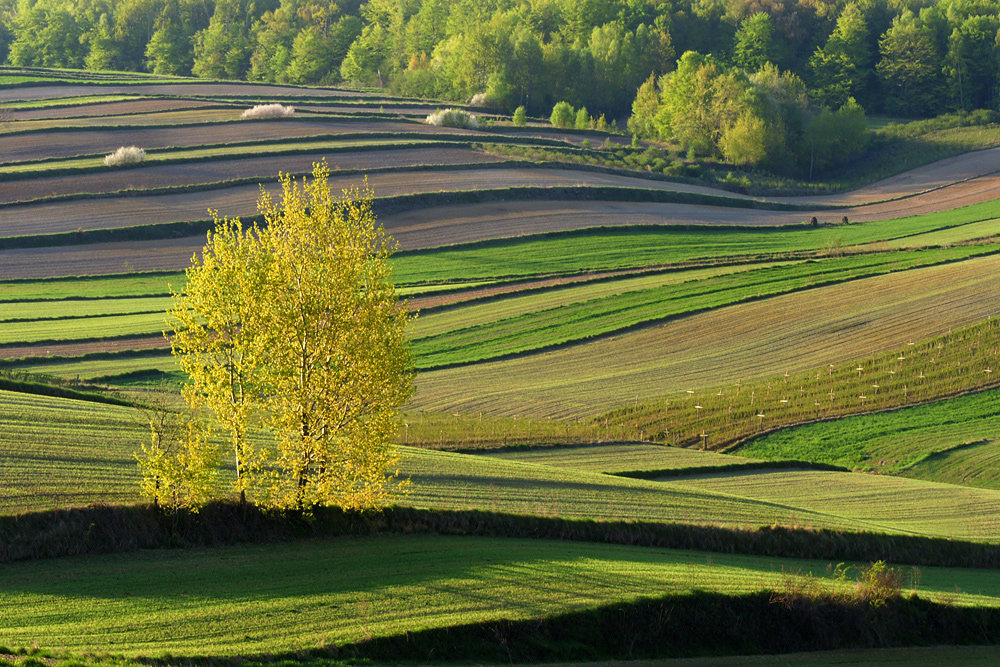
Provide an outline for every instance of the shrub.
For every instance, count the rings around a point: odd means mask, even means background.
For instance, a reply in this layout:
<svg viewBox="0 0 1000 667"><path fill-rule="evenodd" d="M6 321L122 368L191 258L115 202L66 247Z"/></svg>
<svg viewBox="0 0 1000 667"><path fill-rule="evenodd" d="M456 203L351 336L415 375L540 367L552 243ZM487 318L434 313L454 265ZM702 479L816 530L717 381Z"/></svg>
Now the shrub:
<svg viewBox="0 0 1000 667"><path fill-rule="evenodd" d="M562 101L554 105L550 120L551 124L556 127L563 128L568 128L573 126L575 122L575 113L573 108L568 102Z"/></svg>
<svg viewBox="0 0 1000 667"><path fill-rule="evenodd" d="M425 122L428 124L436 126L461 128L476 129L479 124L477 117L461 109L455 109L447 108L428 115Z"/></svg>
<svg viewBox="0 0 1000 667"><path fill-rule="evenodd" d="M522 127L526 126L527 119L526 108L522 105L517 108L514 113L512 119L514 125L518 127Z"/></svg>
<svg viewBox="0 0 1000 667"><path fill-rule="evenodd" d="M574 125L576 129L583 130L589 129L591 125L591 119L588 111L585 107L581 107L576 113Z"/></svg>
<svg viewBox="0 0 1000 667"><path fill-rule="evenodd" d="M883 561L879 560L866 567L860 569L860 575L856 584L855 593L858 599L868 602L872 606L877 607L884 606L888 600L899 597L903 586L903 575L898 569L890 567Z"/></svg>
<svg viewBox="0 0 1000 667"><path fill-rule="evenodd" d="M114 152L105 156L105 165L113 167L142 163L145 159L146 155L144 150L136 146L123 147L119 148Z"/></svg>
<svg viewBox="0 0 1000 667"><path fill-rule="evenodd" d="M490 100L486 92L479 92L470 99L469 104L473 106L488 106Z"/></svg>
<svg viewBox="0 0 1000 667"><path fill-rule="evenodd" d="M256 120L280 118L288 118L294 115L294 107L281 105L276 103L271 104L257 105L241 113L241 119L248 120Z"/></svg>

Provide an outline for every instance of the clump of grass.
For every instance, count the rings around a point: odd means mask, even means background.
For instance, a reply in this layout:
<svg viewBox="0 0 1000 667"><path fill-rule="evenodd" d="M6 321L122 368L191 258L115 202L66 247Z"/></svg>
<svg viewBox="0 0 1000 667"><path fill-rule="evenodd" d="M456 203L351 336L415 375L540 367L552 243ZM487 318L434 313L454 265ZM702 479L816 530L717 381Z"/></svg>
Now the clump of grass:
<svg viewBox="0 0 1000 667"><path fill-rule="evenodd" d="M241 119L246 120L259 120L281 118L289 118L293 116L295 111L294 107L283 105L276 103L270 104L256 105L251 108L246 110L241 113Z"/></svg>
<svg viewBox="0 0 1000 667"><path fill-rule="evenodd" d="M476 129L479 124L478 118L464 110L447 108L447 109L439 110L427 116L425 122L430 125L446 127L450 127L470 129Z"/></svg>
<svg viewBox="0 0 1000 667"><path fill-rule="evenodd" d="M135 146L120 147L111 154L106 155L104 161L106 166L115 167L142 163L146 157L144 149Z"/></svg>

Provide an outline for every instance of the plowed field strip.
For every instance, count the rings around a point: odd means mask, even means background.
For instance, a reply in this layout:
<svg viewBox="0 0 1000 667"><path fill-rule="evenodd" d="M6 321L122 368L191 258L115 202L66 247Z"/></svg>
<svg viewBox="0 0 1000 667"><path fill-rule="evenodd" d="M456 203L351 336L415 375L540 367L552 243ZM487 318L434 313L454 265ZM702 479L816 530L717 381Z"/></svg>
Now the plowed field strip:
<svg viewBox="0 0 1000 667"><path fill-rule="evenodd" d="M880 350L905 346L908 341L926 338L1000 314L995 296L1000 288L1000 256L986 258L857 281L715 310L662 325L602 340L520 358L424 373L418 376L414 406L425 409L544 416L583 416L629 401L735 382L739 378L762 377L851 359Z"/></svg>
<svg viewBox="0 0 1000 667"><path fill-rule="evenodd" d="M208 101L177 99L139 99L101 103L72 105L72 99L67 99L68 106L60 106L12 110L12 119L16 121L100 117L126 114L147 113L212 106L217 103Z"/></svg>
<svg viewBox="0 0 1000 667"><path fill-rule="evenodd" d="M367 94L348 90L313 88L299 88L293 87L212 82L202 82L122 85L108 84L74 84L0 89L0 101L43 99L95 95L132 94L167 96L227 96L249 96L265 99L269 96L300 97L300 96L319 97L367 98Z"/></svg>
<svg viewBox="0 0 1000 667"><path fill-rule="evenodd" d="M334 120L316 120L285 119L273 122L254 121L250 122L237 121L187 127L129 128L108 130L88 129L66 132L52 132L0 135L0 154L4 163L109 153L121 146L135 145L148 150L172 147L193 147L260 140L297 139L316 136L373 132L413 132L425 134L462 134L466 131L434 127L416 123L347 123Z"/></svg>
<svg viewBox="0 0 1000 667"><path fill-rule="evenodd" d="M113 171L0 182L0 202L24 201L33 198L81 193L111 192L126 189L142 189L210 183L243 178L274 179L278 173L309 173L313 163L326 158L332 170L361 170L380 167L402 167L424 165L447 165L497 162L503 159L470 149L445 146L429 148L421 146L411 149L333 153L318 151L312 154L234 159L164 165L151 164L140 169Z"/></svg>
<svg viewBox="0 0 1000 667"><path fill-rule="evenodd" d="M28 357L45 357L50 356L73 357L95 352L114 352L126 350L165 349L170 347L168 340L161 334L151 336L139 336L131 338L81 343L58 343L9 347L0 347L0 359L18 359ZM45 371L39 366L39 370Z"/></svg>
<svg viewBox="0 0 1000 667"><path fill-rule="evenodd" d="M11 206L0 211L0 236L18 236L64 232L78 230L107 229L206 219L209 208L229 216L246 216L256 214L260 189L258 185L241 185L224 189L133 197L89 199ZM367 180L377 197L422 193L513 187L586 186L636 187L668 191L677 189L675 184L590 172L575 172L567 170L506 169L393 172L372 174ZM329 182L335 192L358 185L363 178L357 175L338 178L334 173ZM654 204L659 217L668 214L677 204ZM390 217L382 220L390 233L397 233ZM708 209L718 216L720 209L687 205L686 209ZM278 186L273 183L267 186L268 192L277 193ZM455 242L444 236L436 245ZM794 220L801 221L802 213L793 213ZM772 210L757 213L774 214Z"/></svg>
<svg viewBox="0 0 1000 667"><path fill-rule="evenodd" d="M929 164L882 180L850 192L826 196L787 197L784 201L809 205L816 204L831 204L853 206L870 202L892 199L942 187L955 183L996 172L1000 167L1000 148L991 148L984 150L971 152Z"/></svg>
<svg viewBox="0 0 1000 667"><path fill-rule="evenodd" d="M239 121L241 108L195 108L195 109L169 110L117 116L105 115L98 117L87 116L70 120L61 118L30 120L21 120L4 128L5 132L15 133L29 131L41 131L69 126L76 128L141 127L175 124L179 126L199 123Z"/></svg>

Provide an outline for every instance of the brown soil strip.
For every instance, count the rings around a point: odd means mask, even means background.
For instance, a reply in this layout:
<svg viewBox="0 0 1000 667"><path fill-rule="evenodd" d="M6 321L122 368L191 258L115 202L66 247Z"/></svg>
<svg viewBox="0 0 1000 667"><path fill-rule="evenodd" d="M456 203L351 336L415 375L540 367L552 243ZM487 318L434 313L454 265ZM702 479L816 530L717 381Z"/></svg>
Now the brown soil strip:
<svg viewBox="0 0 1000 667"><path fill-rule="evenodd" d="M35 345L29 345L13 347L0 347L0 359L14 359L28 357L66 356L77 356L89 353L131 350L160 349L166 349L170 347L169 342L161 335L157 335L105 341Z"/></svg>
<svg viewBox="0 0 1000 667"><path fill-rule="evenodd" d="M138 99L134 100L88 104L63 107L14 110L10 114L14 121L56 119L84 118L123 115L128 114L157 112L208 106L213 106L215 102L178 99Z"/></svg>
<svg viewBox="0 0 1000 667"><path fill-rule="evenodd" d="M132 94L152 95L193 96L199 95L212 96L246 96L263 100L273 96L300 97L321 97L366 98L377 103L377 98L355 91L332 89L307 89L281 86L255 85L235 83L203 82L187 82L183 83L119 85L111 84L76 84L30 87L17 87L0 89L0 101L43 99L100 95Z"/></svg>
<svg viewBox="0 0 1000 667"><path fill-rule="evenodd" d="M0 181L0 202L16 202L33 198L81 193L96 193L130 189L136 190L218 182L224 180L249 178L272 179L279 173L306 173L311 171L313 163L326 158L336 177L336 170L360 170L382 167L404 167L422 165L447 165L497 162L504 159L465 148L434 147L380 151L364 151L328 154L322 151L310 154L237 159L156 166L152 164L143 168L5 182ZM200 208L198 214L204 218Z"/></svg>
<svg viewBox="0 0 1000 667"><path fill-rule="evenodd" d="M313 118L264 122L236 122L239 114L234 110L232 123L217 123L209 125L151 128L133 127L112 130L84 129L67 132L43 132L0 136L0 153L4 162L11 162L110 153L120 146L136 145L147 150L177 147L230 143L257 140L301 139L309 137L375 132L413 132L427 134L462 134L467 132L462 130L436 128L418 123L394 122L348 122Z"/></svg>

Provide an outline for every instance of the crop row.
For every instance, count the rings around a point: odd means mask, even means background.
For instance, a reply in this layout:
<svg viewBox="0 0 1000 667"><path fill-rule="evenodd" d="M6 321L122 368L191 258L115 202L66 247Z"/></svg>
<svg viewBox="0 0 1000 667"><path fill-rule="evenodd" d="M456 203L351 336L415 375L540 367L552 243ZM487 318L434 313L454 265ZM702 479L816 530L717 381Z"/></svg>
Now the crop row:
<svg viewBox="0 0 1000 667"><path fill-rule="evenodd" d="M892 350L997 316L996 299L998 257L989 257L867 278L720 308L617 335L522 357L420 373L414 408L439 411L562 418L589 416L618 406L682 394L691 389L701 398L708 389L789 373L851 361L886 350ZM610 431L635 438L641 431L627 420Z"/></svg>
<svg viewBox="0 0 1000 667"><path fill-rule="evenodd" d="M912 405L1000 384L1000 321L992 319L925 341L918 341L878 354L754 380L738 380L730 384L673 395L612 411L600 418L614 425L627 424L642 431L649 438L678 445L720 449L762 433L796 424ZM743 449L748 456L816 461L855 468L873 467L884 472L897 472L942 446L933 440L902 443L897 451L889 441L867 447L857 440L868 429L894 423L895 427L876 432L889 439L901 438L910 411L838 421L775 433ZM934 414L940 428L941 410L957 410L960 403L915 409L917 414ZM953 416L956 423L964 421L960 411Z"/></svg>
<svg viewBox="0 0 1000 667"><path fill-rule="evenodd" d="M904 271L943 262L960 260L993 250L991 246L962 246L915 253L889 253L853 256L767 268L704 279L678 285L667 285L550 307L504 317L495 317L488 313L484 322L448 318L460 324L435 335L422 337L419 321L414 333L414 349L419 369L467 363L535 351L629 329L652 322L756 299L897 271ZM428 319L432 326L436 317L432 315Z"/></svg>

